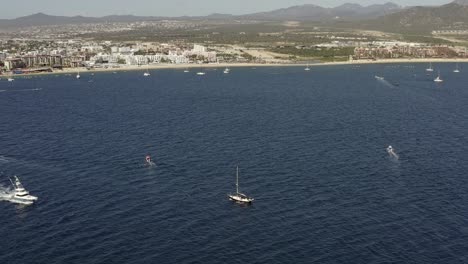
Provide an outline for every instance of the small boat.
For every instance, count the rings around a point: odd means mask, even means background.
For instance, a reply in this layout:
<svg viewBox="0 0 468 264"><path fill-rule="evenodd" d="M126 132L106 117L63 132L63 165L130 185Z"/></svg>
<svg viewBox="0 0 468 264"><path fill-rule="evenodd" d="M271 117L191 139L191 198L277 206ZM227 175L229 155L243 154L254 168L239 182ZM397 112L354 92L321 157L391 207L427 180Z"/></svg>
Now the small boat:
<svg viewBox="0 0 468 264"><path fill-rule="evenodd" d="M229 199L236 202L243 203L251 203L255 200L253 198L248 196L244 194L239 192L239 184L238 177L239 179L238 169L238 165L236 168L236 193L234 194L228 194Z"/></svg>
<svg viewBox="0 0 468 264"><path fill-rule="evenodd" d="M9 201L15 203L29 205L34 203L38 198L35 196L30 195L28 191L24 188L19 179L17 176L14 176L14 181L10 179L11 182L14 188L14 191L11 197L9 197Z"/></svg>
<svg viewBox="0 0 468 264"><path fill-rule="evenodd" d="M304 70L306 71L310 71L310 68L308 63L307 66Z"/></svg>
<svg viewBox="0 0 468 264"><path fill-rule="evenodd" d="M146 77L149 76L150 76L149 70L147 66L146 72L142 75Z"/></svg>
<svg viewBox="0 0 468 264"><path fill-rule="evenodd" d="M76 79L80 79L81 77L79 71L78 72L76 76Z"/></svg>
<svg viewBox="0 0 468 264"><path fill-rule="evenodd" d="M378 80L384 80L384 77L375 75L375 78Z"/></svg>
<svg viewBox="0 0 468 264"><path fill-rule="evenodd" d="M224 74L228 74L230 71L229 67L228 69L227 67L223 72Z"/></svg>
<svg viewBox="0 0 468 264"><path fill-rule="evenodd" d="M440 73L439 71L438 75L434 80L434 82L438 82L439 83L444 81L440 78Z"/></svg>
<svg viewBox="0 0 468 264"><path fill-rule="evenodd" d="M11 78L8 78L8 82L12 82L16 79Z"/></svg>
<svg viewBox="0 0 468 264"><path fill-rule="evenodd" d="M386 150L387 150L387 153L392 157L396 159L400 158L399 157L395 152L393 147L390 145L389 145Z"/></svg>
<svg viewBox="0 0 468 264"><path fill-rule="evenodd" d="M147 165L152 166L156 164L152 161L152 160L150 155L148 155L150 154L146 155L145 160Z"/></svg>
<svg viewBox="0 0 468 264"><path fill-rule="evenodd" d="M460 71L458 66L458 62L456 65L456 68L452 71L455 73L459 73Z"/></svg>
<svg viewBox="0 0 468 264"><path fill-rule="evenodd" d="M205 75L207 73L203 72L197 72L197 75Z"/></svg>
<svg viewBox="0 0 468 264"><path fill-rule="evenodd" d="M431 62L429 68L426 69L427 72L433 72L434 70L432 66L432 64Z"/></svg>
<svg viewBox="0 0 468 264"><path fill-rule="evenodd" d="M185 68L184 73L188 73L189 71L190 70L186 69Z"/></svg>

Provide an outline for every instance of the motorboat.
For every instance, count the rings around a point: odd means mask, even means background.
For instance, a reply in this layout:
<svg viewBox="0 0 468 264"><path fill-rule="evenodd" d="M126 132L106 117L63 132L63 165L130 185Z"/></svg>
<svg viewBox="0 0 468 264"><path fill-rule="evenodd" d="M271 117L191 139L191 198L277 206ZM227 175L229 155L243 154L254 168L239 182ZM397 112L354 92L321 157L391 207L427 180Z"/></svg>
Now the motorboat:
<svg viewBox="0 0 468 264"><path fill-rule="evenodd" d="M228 69L227 67L223 72L224 74L228 74L230 71L229 67Z"/></svg>
<svg viewBox="0 0 468 264"><path fill-rule="evenodd" d="M310 71L310 68L308 63L307 66L304 70L306 71Z"/></svg>
<svg viewBox="0 0 468 264"><path fill-rule="evenodd" d="M9 198L8 200L14 203L23 204L29 205L34 203L38 198L35 196L30 195L28 191L24 188L19 179L17 176L14 176L14 182L10 177L10 180L12 184L14 189L12 194Z"/></svg>
<svg viewBox="0 0 468 264"><path fill-rule="evenodd" d="M384 80L384 77L375 75L375 78L378 80Z"/></svg>
<svg viewBox="0 0 468 264"><path fill-rule="evenodd" d="M205 75L207 73L203 72L197 72L197 75Z"/></svg>
<svg viewBox="0 0 468 264"><path fill-rule="evenodd" d="M8 78L8 82L12 82L16 79L13 78Z"/></svg>
<svg viewBox="0 0 468 264"><path fill-rule="evenodd" d="M154 166L155 164L152 160L150 155L148 155L150 154L146 155L145 160L147 165L150 166Z"/></svg>
<svg viewBox="0 0 468 264"><path fill-rule="evenodd" d="M239 192L239 179L238 181L239 176L238 169L238 165L236 168L236 193L232 194L228 194L229 199L232 201L238 202L241 203L252 203L254 200L254 198L250 197L245 194Z"/></svg>
<svg viewBox="0 0 468 264"><path fill-rule="evenodd" d="M458 62L456 65L456 68L452 71L455 73L459 73L460 71L458 66Z"/></svg>

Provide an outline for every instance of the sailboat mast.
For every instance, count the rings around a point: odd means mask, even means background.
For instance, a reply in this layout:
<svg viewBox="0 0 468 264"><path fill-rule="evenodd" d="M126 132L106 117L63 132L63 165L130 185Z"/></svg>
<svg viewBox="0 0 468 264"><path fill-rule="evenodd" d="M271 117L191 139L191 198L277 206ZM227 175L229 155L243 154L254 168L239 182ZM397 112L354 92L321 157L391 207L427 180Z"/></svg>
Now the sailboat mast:
<svg viewBox="0 0 468 264"><path fill-rule="evenodd" d="M239 189L238 176L238 165L236 168L236 193L239 193Z"/></svg>

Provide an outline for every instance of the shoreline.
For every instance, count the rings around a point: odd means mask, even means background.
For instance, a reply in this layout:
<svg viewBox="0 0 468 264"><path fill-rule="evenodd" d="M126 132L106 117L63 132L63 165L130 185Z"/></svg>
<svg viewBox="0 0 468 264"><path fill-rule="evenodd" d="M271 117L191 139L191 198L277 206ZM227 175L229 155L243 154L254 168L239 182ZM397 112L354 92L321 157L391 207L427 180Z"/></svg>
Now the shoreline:
<svg viewBox="0 0 468 264"><path fill-rule="evenodd" d="M88 69L84 67L76 68L66 68L62 70L50 72L41 72L18 74L8 73L0 76L0 80L3 77L19 77L43 75L74 74L79 72L84 73L116 72L123 71L140 71L164 69L193 69L222 68L234 68L257 67L302 67L307 66L311 67L328 66L355 65L381 64L416 63L455 63L457 62L468 63L468 58L457 58L449 59L441 58L421 59L392 59L370 60L336 61L338 62L321 62L306 64L308 63L230 63L208 64L158 64L138 66L125 66L117 68L98 68Z"/></svg>

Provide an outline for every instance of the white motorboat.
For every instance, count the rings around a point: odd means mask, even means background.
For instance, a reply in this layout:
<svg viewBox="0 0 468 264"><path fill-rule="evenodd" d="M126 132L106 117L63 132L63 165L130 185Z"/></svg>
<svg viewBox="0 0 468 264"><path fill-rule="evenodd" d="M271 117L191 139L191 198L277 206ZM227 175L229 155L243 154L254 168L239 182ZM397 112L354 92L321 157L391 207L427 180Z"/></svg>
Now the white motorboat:
<svg viewBox="0 0 468 264"><path fill-rule="evenodd" d="M458 62L456 65L456 68L452 71L455 73L459 73L460 71L458 66Z"/></svg>
<svg viewBox="0 0 468 264"><path fill-rule="evenodd" d="M14 176L14 181L10 179L11 182L14 188L13 192L11 196L8 200L14 203L24 204L28 205L34 203L38 198L35 196L30 195L28 191L24 188L19 179L17 176Z"/></svg>
<svg viewBox="0 0 468 264"><path fill-rule="evenodd" d="M243 203L252 203L254 200L255 199L244 194L239 192L239 182L238 180L239 176L238 171L238 167L237 165L236 172L236 193L234 194L228 194L229 199L236 202Z"/></svg>
<svg viewBox="0 0 468 264"><path fill-rule="evenodd" d="M304 70L306 71L310 71L310 68L308 63L307 66Z"/></svg>
<svg viewBox="0 0 468 264"><path fill-rule="evenodd" d="M16 79L11 78L8 78L8 82L12 82Z"/></svg>
<svg viewBox="0 0 468 264"><path fill-rule="evenodd" d="M203 72L197 72L197 75L205 75L207 73Z"/></svg>
<svg viewBox="0 0 468 264"><path fill-rule="evenodd" d="M433 72L434 70L432 66L432 63L430 63L429 68L426 69L427 72Z"/></svg>
<svg viewBox="0 0 468 264"><path fill-rule="evenodd" d="M387 148L387 153L392 157L396 159L400 158L399 157L394 150L394 149L390 144Z"/></svg>
<svg viewBox="0 0 468 264"><path fill-rule="evenodd" d="M186 69L185 68L184 73L188 73L189 71L190 70Z"/></svg>
<svg viewBox="0 0 468 264"><path fill-rule="evenodd" d="M224 74L228 74L230 71L229 67L228 69L227 67L223 72Z"/></svg>
<svg viewBox="0 0 468 264"><path fill-rule="evenodd" d="M148 155L150 154L146 155L145 160L147 165L150 166L154 166L155 164L152 160L150 155Z"/></svg>
<svg viewBox="0 0 468 264"><path fill-rule="evenodd" d="M76 76L76 79L80 79L81 77L79 71Z"/></svg>
<svg viewBox="0 0 468 264"><path fill-rule="evenodd" d="M146 77L151 75L150 74L149 72L148 72L146 72L142 75Z"/></svg>
<svg viewBox="0 0 468 264"><path fill-rule="evenodd" d="M384 77L375 75L375 78L378 80L384 80Z"/></svg>

